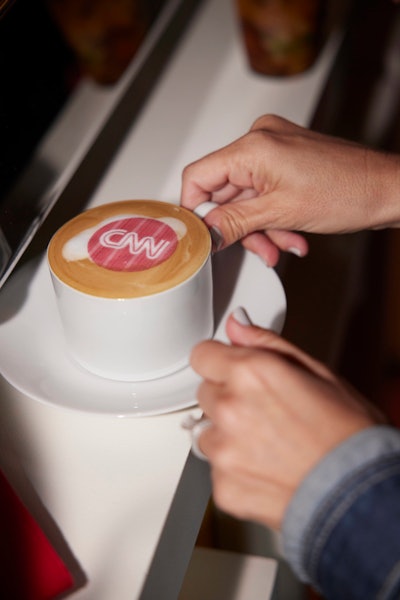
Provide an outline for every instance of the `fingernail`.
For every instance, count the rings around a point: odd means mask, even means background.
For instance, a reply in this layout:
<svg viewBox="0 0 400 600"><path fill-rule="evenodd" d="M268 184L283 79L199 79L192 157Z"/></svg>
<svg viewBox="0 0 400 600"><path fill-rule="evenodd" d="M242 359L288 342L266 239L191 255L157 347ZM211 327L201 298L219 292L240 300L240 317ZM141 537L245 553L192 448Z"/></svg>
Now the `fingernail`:
<svg viewBox="0 0 400 600"><path fill-rule="evenodd" d="M224 242L223 237L220 231L217 227L213 226L212 225L209 229L212 242L212 248L213 252L215 252L219 251L222 247Z"/></svg>
<svg viewBox="0 0 400 600"><path fill-rule="evenodd" d="M268 268L272 268L271 265L267 259L263 259L261 258L262 263Z"/></svg>
<svg viewBox="0 0 400 600"><path fill-rule="evenodd" d="M246 326L252 325L252 323L246 311L243 307L237 307L232 313L233 318L240 324Z"/></svg>
<svg viewBox="0 0 400 600"><path fill-rule="evenodd" d="M302 257L303 255L299 248L295 247L290 247L289 249L288 247L288 252L289 252L299 257Z"/></svg>

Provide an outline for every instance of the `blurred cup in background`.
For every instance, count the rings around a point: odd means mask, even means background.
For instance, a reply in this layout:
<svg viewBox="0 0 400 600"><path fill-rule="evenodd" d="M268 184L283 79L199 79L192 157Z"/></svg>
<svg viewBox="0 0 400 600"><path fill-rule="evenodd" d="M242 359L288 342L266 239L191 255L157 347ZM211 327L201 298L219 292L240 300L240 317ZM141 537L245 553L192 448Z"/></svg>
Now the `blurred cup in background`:
<svg viewBox="0 0 400 600"><path fill-rule="evenodd" d="M327 0L235 0L239 24L242 32L244 45L248 61L252 70L261 74L275 76L288 76L303 72L313 65L318 57L324 39L325 11Z"/></svg>
<svg viewBox="0 0 400 600"><path fill-rule="evenodd" d="M100 84L108 85L116 82L122 74L141 44L150 25L150 15L144 0L46 0L49 11L60 30L67 44L75 54L82 73ZM150 1L151 6L155 3Z"/></svg>

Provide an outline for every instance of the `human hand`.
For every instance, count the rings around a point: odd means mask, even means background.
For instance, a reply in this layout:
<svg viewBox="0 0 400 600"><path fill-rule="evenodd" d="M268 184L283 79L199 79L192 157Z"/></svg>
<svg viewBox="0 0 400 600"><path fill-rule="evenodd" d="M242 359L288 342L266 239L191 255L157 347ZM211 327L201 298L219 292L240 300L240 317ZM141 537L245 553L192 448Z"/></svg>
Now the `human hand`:
<svg viewBox="0 0 400 600"><path fill-rule="evenodd" d="M223 510L239 518L254 520L275 528L280 528L287 507L293 494L309 471L334 447L358 431L384 420L377 410L348 385L335 376L329 369L271 331L243 325L231 315L227 322L227 332L233 345L229 346L216 341L201 342L192 352L191 363L195 371L204 379L198 390L198 402L210 423L202 432L197 441L198 446L210 461L215 503Z"/></svg>
<svg viewBox="0 0 400 600"><path fill-rule="evenodd" d="M307 242L298 232L329 233L342 233L364 229L398 225L400 218L398 195L400 180L400 160L397 156L380 153L351 142L319 134L272 115L266 115L258 119L247 134L225 147L187 166L182 175L181 204L193 210L200 203L210 200L221 205L205 217L206 224L220 230L225 247L240 239L246 248L260 255L270 267L276 265L281 250L294 252L302 257L308 250Z"/></svg>

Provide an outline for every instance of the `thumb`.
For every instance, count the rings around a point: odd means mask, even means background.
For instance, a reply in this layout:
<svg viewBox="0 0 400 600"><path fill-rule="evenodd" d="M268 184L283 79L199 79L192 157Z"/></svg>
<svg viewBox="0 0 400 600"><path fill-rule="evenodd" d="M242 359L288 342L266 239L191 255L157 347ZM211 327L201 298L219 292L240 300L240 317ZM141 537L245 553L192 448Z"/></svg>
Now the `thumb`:
<svg viewBox="0 0 400 600"><path fill-rule="evenodd" d="M278 226L276 222L272 219L268 219L267 204L262 201L262 197L258 195L252 190L243 190L236 195L233 201L222 201L218 199L214 200L219 205L204 218L208 226L218 230L224 242L224 246L229 246L238 241L255 232L263 232L270 225Z"/></svg>
<svg viewBox="0 0 400 600"><path fill-rule="evenodd" d="M270 330L253 325L247 311L242 307L237 307L229 316L226 325L227 334L233 345L248 347L252 347L268 349L275 349L275 346L281 346L281 342L286 345L286 342L277 334Z"/></svg>
<svg viewBox="0 0 400 600"><path fill-rule="evenodd" d="M227 321L226 328L227 334L232 344L245 347L250 347L277 353L284 357L288 360L300 364L304 368L323 378L331 380L334 376L329 369L322 363L310 356L299 348L283 338L272 330L263 328L253 325L245 309L241 307L237 307L230 315Z"/></svg>

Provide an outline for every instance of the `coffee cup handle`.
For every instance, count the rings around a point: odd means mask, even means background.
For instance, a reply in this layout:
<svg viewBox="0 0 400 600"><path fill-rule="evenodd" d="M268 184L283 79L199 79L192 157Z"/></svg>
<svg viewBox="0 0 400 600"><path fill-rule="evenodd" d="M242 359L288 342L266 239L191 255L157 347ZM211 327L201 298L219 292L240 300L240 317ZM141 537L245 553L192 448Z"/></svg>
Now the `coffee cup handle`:
<svg viewBox="0 0 400 600"><path fill-rule="evenodd" d="M218 203L211 201L206 201L196 206L193 210L193 211L196 215L202 219L204 219L207 214L213 210L213 209L218 207L219 205Z"/></svg>
<svg viewBox="0 0 400 600"><path fill-rule="evenodd" d="M220 205L212 201L207 201L200 204L193 209L193 211L197 216L203 220L207 214ZM223 245L223 238L221 233L217 227L213 226L209 228L212 241L212 252L214 253L221 249Z"/></svg>

